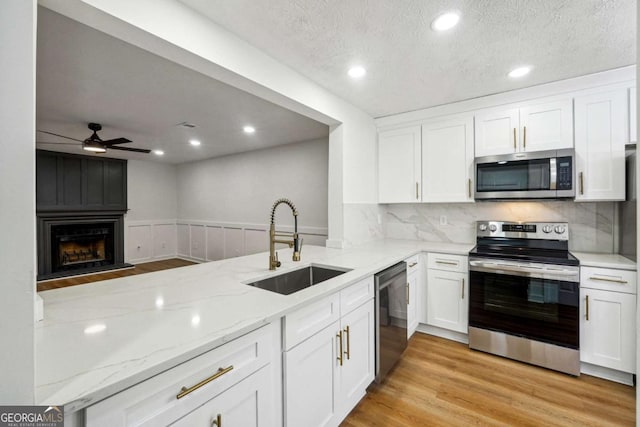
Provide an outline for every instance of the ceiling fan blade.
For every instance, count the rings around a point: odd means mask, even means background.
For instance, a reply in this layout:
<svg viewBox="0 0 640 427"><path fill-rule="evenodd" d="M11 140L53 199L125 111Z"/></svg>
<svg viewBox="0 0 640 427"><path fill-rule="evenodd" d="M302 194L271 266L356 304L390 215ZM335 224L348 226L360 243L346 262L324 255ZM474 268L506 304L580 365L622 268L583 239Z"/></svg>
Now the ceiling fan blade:
<svg viewBox="0 0 640 427"><path fill-rule="evenodd" d="M71 140L79 142L83 142L83 140L81 140L74 138L58 134L55 133L42 130L37 130L37 132L39 132L55 136Z"/></svg>
<svg viewBox="0 0 640 427"><path fill-rule="evenodd" d="M117 144L129 143L132 142L132 141L126 138L117 138L115 139L108 140L104 141L101 141L101 145L102 144L106 146L109 146Z"/></svg>
<svg viewBox="0 0 640 427"><path fill-rule="evenodd" d="M144 153L149 153L152 151L148 149L131 148L127 147L111 146L107 146L107 147L110 151L111 149L116 150L128 151Z"/></svg>
<svg viewBox="0 0 640 427"><path fill-rule="evenodd" d="M79 144L77 143L55 142L37 141L36 140L36 144L40 144L55 145L70 145L79 146Z"/></svg>

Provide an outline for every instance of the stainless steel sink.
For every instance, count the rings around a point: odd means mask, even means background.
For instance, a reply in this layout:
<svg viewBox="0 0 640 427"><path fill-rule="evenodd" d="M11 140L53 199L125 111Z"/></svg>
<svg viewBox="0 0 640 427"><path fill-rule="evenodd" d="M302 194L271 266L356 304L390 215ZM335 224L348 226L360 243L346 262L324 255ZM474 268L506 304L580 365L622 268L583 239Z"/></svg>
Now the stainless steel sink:
<svg viewBox="0 0 640 427"><path fill-rule="evenodd" d="M336 267L331 267L311 265L307 267L283 273L279 275L248 283L248 285L274 292L285 295L288 295L346 273L350 269L343 269Z"/></svg>

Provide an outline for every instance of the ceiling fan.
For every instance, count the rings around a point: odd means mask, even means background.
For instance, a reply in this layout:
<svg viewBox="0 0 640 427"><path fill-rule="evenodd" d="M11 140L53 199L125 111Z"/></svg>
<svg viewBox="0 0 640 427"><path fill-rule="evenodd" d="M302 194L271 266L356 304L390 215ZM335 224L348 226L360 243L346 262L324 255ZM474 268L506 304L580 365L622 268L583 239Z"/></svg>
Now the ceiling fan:
<svg viewBox="0 0 640 427"><path fill-rule="evenodd" d="M95 153L105 153L109 149L145 153L150 153L152 150L146 149L123 147L118 145L133 142L126 138L118 138L107 140L102 140L96 133L102 129L102 125L97 123L89 123L88 128L94 133L84 140L81 140L47 131L41 130L36 130L39 132L75 141L73 144L81 143L83 150ZM68 143L36 142L39 144L71 144Z"/></svg>

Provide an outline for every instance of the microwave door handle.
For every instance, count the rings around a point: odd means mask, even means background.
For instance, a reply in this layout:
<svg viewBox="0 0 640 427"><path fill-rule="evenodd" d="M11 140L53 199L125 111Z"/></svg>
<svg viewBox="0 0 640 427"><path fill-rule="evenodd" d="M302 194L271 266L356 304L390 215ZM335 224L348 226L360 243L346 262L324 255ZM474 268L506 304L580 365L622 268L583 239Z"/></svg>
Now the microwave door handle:
<svg viewBox="0 0 640 427"><path fill-rule="evenodd" d="M556 190L557 188L557 158L550 158L550 190Z"/></svg>

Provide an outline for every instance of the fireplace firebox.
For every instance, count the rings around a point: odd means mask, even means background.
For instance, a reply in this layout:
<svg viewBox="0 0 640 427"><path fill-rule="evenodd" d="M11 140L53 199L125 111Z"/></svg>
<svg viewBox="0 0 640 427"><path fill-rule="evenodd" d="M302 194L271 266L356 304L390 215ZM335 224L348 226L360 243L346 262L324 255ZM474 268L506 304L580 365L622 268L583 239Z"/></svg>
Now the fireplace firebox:
<svg viewBox="0 0 640 427"><path fill-rule="evenodd" d="M83 214L78 216L69 216L59 215L38 217L38 280L42 280L73 275L95 272L130 266L124 263L123 224L123 216L119 214L99 214L89 215Z"/></svg>

